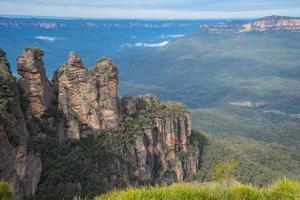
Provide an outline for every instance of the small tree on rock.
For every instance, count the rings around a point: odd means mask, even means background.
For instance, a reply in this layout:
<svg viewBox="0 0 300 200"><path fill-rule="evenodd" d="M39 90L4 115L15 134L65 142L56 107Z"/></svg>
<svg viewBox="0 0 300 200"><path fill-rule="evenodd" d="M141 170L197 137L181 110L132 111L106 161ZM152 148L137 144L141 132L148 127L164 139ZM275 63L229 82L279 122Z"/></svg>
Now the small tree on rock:
<svg viewBox="0 0 300 200"><path fill-rule="evenodd" d="M239 164L239 160L237 160L233 158L228 158L223 161L217 164L213 169L211 174L214 180L220 183L225 183L227 190L230 184L230 183L235 177L236 168L237 168Z"/></svg>

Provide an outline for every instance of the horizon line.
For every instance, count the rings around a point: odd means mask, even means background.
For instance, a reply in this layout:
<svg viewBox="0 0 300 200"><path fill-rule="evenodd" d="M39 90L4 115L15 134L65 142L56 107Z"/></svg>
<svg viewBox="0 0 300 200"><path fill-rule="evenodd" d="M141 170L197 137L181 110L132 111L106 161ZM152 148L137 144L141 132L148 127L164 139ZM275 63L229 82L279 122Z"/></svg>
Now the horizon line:
<svg viewBox="0 0 300 200"><path fill-rule="evenodd" d="M249 20L263 18L261 17L252 17L248 18L244 17L239 17L225 18L227 17L221 18L129 18L122 18L102 17L85 17L59 16L52 16L44 15L46 16L36 15L21 15L5 14L1 14L0 12L0 17L5 18L10 18L29 19L53 19L72 20L127 20L148 21L146 20L155 21L164 21L162 20L169 21L176 21L174 20L183 21L189 21L208 20ZM283 16L283 14L282 17L290 17L288 16ZM266 15L269 16L275 16L273 15ZM281 15L275 15L277 16L281 16Z"/></svg>

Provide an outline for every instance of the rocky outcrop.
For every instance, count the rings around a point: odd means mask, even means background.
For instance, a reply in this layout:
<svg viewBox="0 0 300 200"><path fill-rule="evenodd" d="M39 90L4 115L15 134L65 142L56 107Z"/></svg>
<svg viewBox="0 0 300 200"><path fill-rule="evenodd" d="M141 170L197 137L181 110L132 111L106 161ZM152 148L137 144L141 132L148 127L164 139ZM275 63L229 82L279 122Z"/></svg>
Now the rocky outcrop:
<svg viewBox="0 0 300 200"><path fill-rule="evenodd" d="M101 127L100 120L100 108L98 102L98 92L95 79L91 75L88 71L83 65L81 59L73 52L71 52L68 61L59 68L55 73L53 80L56 89L58 93L58 109L63 112L66 120L66 125L67 127L66 134L69 138L78 139L84 135L82 128L84 126L94 129L98 129Z"/></svg>
<svg viewBox="0 0 300 200"><path fill-rule="evenodd" d="M46 75L44 64L42 58L44 56L44 52L40 49L36 48L25 48L24 52L21 54L17 60L17 68L18 72L21 77L19 81L24 90L29 103L28 109L33 115L37 117L41 117L44 113L47 108L51 105L53 93L52 88L50 84Z"/></svg>
<svg viewBox="0 0 300 200"><path fill-rule="evenodd" d="M226 23L213 24L207 25L202 25L201 28L202 31L206 31L210 33L223 33L227 32L232 33L256 32L263 32L273 30L282 30L294 32L300 32L300 18L295 17L273 16L266 16L268 17L261 18L250 22L238 21L234 21Z"/></svg>
<svg viewBox="0 0 300 200"><path fill-rule="evenodd" d="M134 121L139 121L144 118L143 114L146 109L149 112L156 113L152 116L148 116L149 120L141 129L133 144L133 150L130 155L133 158L129 158L134 164L135 168L131 176L136 178L140 183L163 182L170 183L176 181L181 181L188 176L186 175L196 173L199 166L198 160L199 154L197 147L191 148L189 140L191 133L191 114L183 105L176 103L160 103L156 97L152 95L144 95L137 98L129 97L122 98L122 109L126 116L124 117L133 117Z"/></svg>
<svg viewBox="0 0 300 200"><path fill-rule="evenodd" d="M10 67L5 57L5 52L0 49L0 123L0 178L10 182L14 195L14 199L21 200L26 197L30 197L34 195L40 178L41 168L41 161L38 156L28 153L28 140L29 135L21 107L20 95L17 88L17 83L11 74Z"/></svg>
<svg viewBox="0 0 300 200"><path fill-rule="evenodd" d="M31 197L38 190L37 196L41 199L53 199L51 193L59 191L56 187L65 187L77 193L65 194L70 196L58 197L68 199L88 189L83 179L96 183L107 189L148 184L182 181L190 174L195 174L199 167L199 151L197 146L191 143L191 114L184 105L173 102L161 102L153 95L144 95L137 97L125 97L119 100L118 95L118 71L110 59L100 59L91 70L86 69L78 55L73 52L69 53L69 60L55 72L52 83L48 81L42 59L43 53L40 49L26 48L22 55L17 60L18 71L21 76L20 85L24 91L20 94L15 80L12 76L4 52L0 51L1 88L0 99L1 118L0 131L0 177L11 182L16 199ZM74 163L81 166L80 175L74 175ZM42 159L28 152L29 146L28 141L30 136L30 152L38 152ZM46 171L41 171L43 164ZM49 184L53 186L47 191ZM38 182L42 189L37 188ZM67 153L71 152L71 158ZM65 177L56 178L60 175ZM50 158L46 157L51 154Z"/></svg>
<svg viewBox="0 0 300 200"><path fill-rule="evenodd" d="M91 73L95 78L97 83L98 97L98 103L100 107L101 117L101 128L112 129L117 128L119 124L118 93L118 73L117 69L113 64L111 60L106 58L98 60L95 66L91 71Z"/></svg>
<svg viewBox="0 0 300 200"><path fill-rule="evenodd" d="M285 17L277 16L268 16L270 17L265 17L246 24L242 25L240 32L246 32L257 31L261 32L269 30L286 30L299 32L300 30L300 18Z"/></svg>
<svg viewBox="0 0 300 200"><path fill-rule="evenodd" d="M99 60L94 68L90 72L84 67L80 58L74 52L70 52L68 63L63 64L55 73L53 81L58 94L58 108L64 113L67 126L67 136L70 138L77 139L88 134L90 132L86 129L114 129L118 128L119 122L118 93L118 73L116 68L109 59L103 59Z"/></svg>

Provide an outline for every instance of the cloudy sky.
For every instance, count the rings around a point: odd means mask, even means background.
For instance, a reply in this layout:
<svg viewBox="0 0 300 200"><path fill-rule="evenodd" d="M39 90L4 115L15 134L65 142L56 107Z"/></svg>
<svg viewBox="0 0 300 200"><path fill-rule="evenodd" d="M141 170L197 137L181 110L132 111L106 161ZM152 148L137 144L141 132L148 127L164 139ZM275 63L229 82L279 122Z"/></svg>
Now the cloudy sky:
<svg viewBox="0 0 300 200"><path fill-rule="evenodd" d="M154 18L183 19L216 18L248 18L259 17L269 15L277 15L300 16L300 0L0 0L0 15L22 15L72 17L106 18Z"/></svg>

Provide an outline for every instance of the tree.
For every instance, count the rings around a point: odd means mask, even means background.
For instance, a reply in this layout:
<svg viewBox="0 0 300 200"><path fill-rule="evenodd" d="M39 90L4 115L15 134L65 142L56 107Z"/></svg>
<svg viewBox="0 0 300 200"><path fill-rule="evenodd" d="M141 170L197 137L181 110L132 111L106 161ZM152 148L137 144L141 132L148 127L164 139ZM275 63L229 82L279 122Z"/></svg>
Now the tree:
<svg viewBox="0 0 300 200"><path fill-rule="evenodd" d="M239 160L233 159L235 158L228 158L223 161L217 164L213 169L211 174L214 180L221 183L225 183L226 185L227 190L229 186L231 180L235 178L235 176L236 168L237 168L239 164Z"/></svg>

